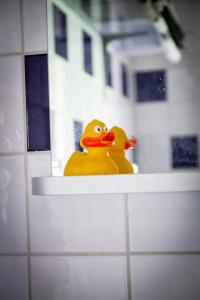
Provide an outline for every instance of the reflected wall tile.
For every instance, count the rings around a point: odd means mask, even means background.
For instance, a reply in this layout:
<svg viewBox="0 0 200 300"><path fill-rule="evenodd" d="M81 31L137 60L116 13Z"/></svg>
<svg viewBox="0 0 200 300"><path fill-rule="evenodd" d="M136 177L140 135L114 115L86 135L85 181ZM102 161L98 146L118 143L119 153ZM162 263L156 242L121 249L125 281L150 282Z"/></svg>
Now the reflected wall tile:
<svg viewBox="0 0 200 300"><path fill-rule="evenodd" d="M1 4L0 15L0 53L10 53L17 52L21 51L21 41L20 20L20 1L18 0L13 1L11 0L2 0L0 4Z"/></svg>
<svg viewBox="0 0 200 300"><path fill-rule="evenodd" d="M23 10L24 32L24 47L26 52L43 51L47 51L47 10L46 6L47 1L45 0L24 0L23 3Z"/></svg>
<svg viewBox="0 0 200 300"><path fill-rule="evenodd" d="M147 300L151 299L158 300L162 299L163 300L195 300L200 299L200 256L167 256L137 256L131 257L132 290L132 299L137 300Z"/></svg>
<svg viewBox="0 0 200 300"><path fill-rule="evenodd" d="M199 217L200 205L200 192L186 192L184 193L163 193L133 194L129 195L129 211L130 233L130 246L132 251L200 251L200 221Z"/></svg>
<svg viewBox="0 0 200 300"><path fill-rule="evenodd" d="M33 257L31 261L32 271L32 280L33 300L41 300L45 299L52 300L62 300L66 299L73 300L127 300L126 281L126 271L125 267L126 265L124 257Z"/></svg>
<svg viewBox="0 0 200 300"><path fill-rule="evenodd" d="M1 57L0 60L0 124L0 152L13 152L24 151L24 131L23 116L22 81L22 64L20 56L9 57Z"/></svg>
<svg viewBox="0 0 200 300"><path fill-rule="evenodd" d="M24 160L22 156L10 156L8 157L0 157L0 242L0 252L7 253L26 252L26 239L27 241L26 232L26 227L25 204L25 185L24 164Z"/></svg>
<svg viewBox="0 0 200 300"><path fill-rule="evenodd" d="M0 257L0 279L1 277L0 284L0 299L5 300L28 300L27 270L27 258L25 257Z"/></svg>
<svg viewBox="0 0 200 300"><path fill-rule="evenodd" d="M54 196L42 198L40 197L32 197L30 205L31 252L67 252L118 251L125 251L125 233L124 216L123 195L74 195L72 196L62 196L58 197Z"/></svg>

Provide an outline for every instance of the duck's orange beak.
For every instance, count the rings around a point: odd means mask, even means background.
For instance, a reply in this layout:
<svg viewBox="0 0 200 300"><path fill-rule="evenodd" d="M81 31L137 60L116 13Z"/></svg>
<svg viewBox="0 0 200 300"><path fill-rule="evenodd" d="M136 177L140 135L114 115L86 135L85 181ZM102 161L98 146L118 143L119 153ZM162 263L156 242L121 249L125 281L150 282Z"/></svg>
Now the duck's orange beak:
<svg viewBox="0 0 200 300"><path fill-rule="evenodd" d="M114 133L110 132L106 133L103 133L98 137L97 138L93 137L87 137L83 138L82 143L85 147L108 147L112 146L113 142L115 138L115 137Z"/></svg>
<svg viewBox="0 0 200 300"><path fill-rule="evenodd" d="M127 149L136 147L137 143L137 140L134 138L130 139L129 140L125 142L125 148L127 151Z"/></svg>

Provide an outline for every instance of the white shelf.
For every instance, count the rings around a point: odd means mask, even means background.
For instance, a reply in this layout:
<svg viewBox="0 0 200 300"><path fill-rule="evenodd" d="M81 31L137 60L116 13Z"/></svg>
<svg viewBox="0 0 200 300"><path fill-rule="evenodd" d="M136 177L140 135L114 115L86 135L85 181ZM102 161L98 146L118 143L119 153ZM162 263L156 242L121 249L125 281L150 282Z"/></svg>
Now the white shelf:
<svg viewBox="0 0 200 300"><path fill-rule="evenodd" d="M104 194L127 193L163 192L171 192L200 191L200 173L167 173L165 174L146 174L124 175L112 175L90 176L78 176L56 177L42 177L32 178L32 191L33 195L61 195L84 194Z"/></svg>

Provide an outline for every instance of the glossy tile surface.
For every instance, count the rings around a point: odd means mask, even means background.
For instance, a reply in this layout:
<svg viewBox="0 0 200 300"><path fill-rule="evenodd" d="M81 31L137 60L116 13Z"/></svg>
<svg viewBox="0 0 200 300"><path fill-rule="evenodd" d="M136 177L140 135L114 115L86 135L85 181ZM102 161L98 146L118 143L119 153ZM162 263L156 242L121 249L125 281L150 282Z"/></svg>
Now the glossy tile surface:
<svg viewBox="0 0 200 300"><path fill-rule="evenodd" d="M9 156L5 157L0 157L0 253L7 253L26 252L26 244L27 240L26 233L26 226L25 203L25 184L24 165L24 161L23 156Z"/></svg>
<svg viewBox="0 0 200 300"><path fill-rule="evenodd" d="M137 300L147 300L151 299L158 300L195 300L200 299L200 256L169 256L136 256L131 258L132 287L132 299Z"/></svg>
<svg viewBox="0 0 200 300"><path fill-rule="evenodd" d="M0 152L15 152L24 151L24 127L23 110L22 87L22 64L20 56L13 56L11 57L1 57L0 60L0 124Z"/></svg>
<svg viewBox="0 0 200 300"><path fill-rule="evenodd" d="M25 257L0 257L0 279L1 277L0 284L0 299L5 300L28 300L27 274L27 258Z"/></svg>
<svg viewBox="0 0 200 300"><path fill-rule="evenodd" d="M32 278L33 300L42 300L46 299L51 300L67 300L65 299L74 300L123 300L127 299L126 285L126 281L125 258L121 257L33 257L31 261L32 271Z"/></svg>
<svg viewBox="0 0 200 300"><path fill-rule="evenodd" d="M200 251L200 220L199 216L200 206L200 192L187 192L185 193L158 193L136 194L129 195L129 210L130 232L130 246L132 251Z"/></svg>
<svg viewBox="0 0 200 300"><path fill-rule="evenodd" d="M23 11L24 33L24 44L25 50L26 52L43 51L47 51L47 23L46 0L24 0L23 3Z"/></svg>
<svg viewBox="0 0 200 300"><path fill-rule="evenodd" d="M18 0L12 1L14 0L2 0L0 4L0 53L10 53L17 52L21 51L21 45L20 14L20 1Z"/></svg>
<svg viewBox="0 0 200 300"><path fill-rule="evenodd" d="M125 233L124 216L123 195L74 195L72 196L58 196L41 197L33 196L31 199L30 208L31 252L69 252L116 251L125 251Z"/></svg>

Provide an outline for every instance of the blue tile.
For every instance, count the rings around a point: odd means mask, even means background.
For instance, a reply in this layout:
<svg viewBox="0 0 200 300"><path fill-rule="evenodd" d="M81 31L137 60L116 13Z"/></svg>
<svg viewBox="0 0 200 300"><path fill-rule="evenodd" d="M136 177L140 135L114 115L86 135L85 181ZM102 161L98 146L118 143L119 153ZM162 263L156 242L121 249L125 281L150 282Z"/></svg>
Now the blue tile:
<svg viewBox="0 0 200 300"><path fill-rule="evenodd" d="M67 16L58 8L54 5L53 7L54 19L54 34L55 48L55 52L59 55L65 58L69 57L68 56L67 49Z"/></svg>
<svg viewBox="0 0 200 300"><path fill-rule="evenodd" d="M80 141L83 131L83 126L82 122L78 121L75 120L74 123L74 128L75 144L75 149L76 151L80 151L83 152L83 148L80 145Z"/></svg>
<svg viewBox="0 0 200 300"><path fill-rule="evenodd" d="M166 100L166 73L163 69L158 71L144 72L138 72L135 77L136 79L137 99L138 102L159 101Z"/></svg>
<svg viewBox="0 0 200 300"><path fill-rule="evenodd" d="M122 64L121 67L121 78L122 88L122 92L124 96L128 97L129 93L128 86L128 74L126 65Z"/></svg>
<svg viewBox="0 0 200 300"><path fill-rule="evenodd" d="M84 68L85 72L90 73L88 74L93 74L93 70L92 57L92 40L91 36L84 31L83 31L82 35L83 39L83 44L84 54L83 52L84 58Z"/></svg>
<svg viewBox="0 0 200 300"><path fill-rule="evenodd" d="M49 101L48 78L48 65L47 54L41 55L31 55L25 56L25 73L26 95L27 123L28 145L27 144L28 151L39 151L50 150L50 131L49 108Z"/></svg>
<svg viewBox="0 0 200 300"><path fill-rule="evenodd" d="M106 52L105 55L105 69L106 75L105 73L106 77L106 85L110 86L111 87L113 86L112 77L112 57L110 53Z"/></svg>
<svg viewBox="0 0 200 300"><path fill-rule="evenodd" d="M172 147L172 167L175 168L198 168L199 164L198 157L198 137L196 136L186 136L188 137L182 136L184 137L173 137L171 141Z"/></svg>

